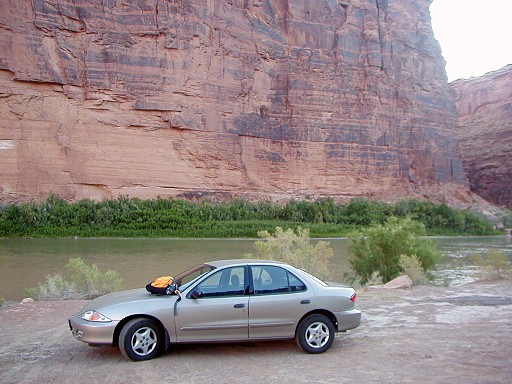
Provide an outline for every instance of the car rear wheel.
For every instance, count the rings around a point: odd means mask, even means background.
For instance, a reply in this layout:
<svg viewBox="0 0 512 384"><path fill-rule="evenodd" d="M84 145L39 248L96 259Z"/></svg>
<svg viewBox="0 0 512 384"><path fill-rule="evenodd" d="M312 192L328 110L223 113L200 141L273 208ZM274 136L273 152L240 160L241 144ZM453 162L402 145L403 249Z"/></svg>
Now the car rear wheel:
<svg viewBox="0 0 512 384"><path fill-rule="evenodd" d="M334 340L335 330L334 325L325 315L315 314L307 317L302 320L298 327L295 340L299 347L303 349L306 352L315 354L318 353L322 353L329 349Z"/></svg>
<svg viewBox="0 0 512 384"><path fill-rule="evenodd" d="M125 324L120 333L119 338L119 346L120 350L124 356L132 360L139 361L151 359L159 355L162 350L163 340L161 329L152 320L143 318L137 318L131 320Z"/></svg>

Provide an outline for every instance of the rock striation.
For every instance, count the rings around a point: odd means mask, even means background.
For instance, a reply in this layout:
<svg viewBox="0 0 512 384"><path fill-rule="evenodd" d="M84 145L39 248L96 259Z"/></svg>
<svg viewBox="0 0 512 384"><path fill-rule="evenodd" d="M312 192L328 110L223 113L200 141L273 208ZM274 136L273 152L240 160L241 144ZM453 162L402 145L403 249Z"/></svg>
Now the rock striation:
<svg viewBox="0 0 512 384"><path fill-rule="evenodd" d="M508 65L503 68L480 77L456 81L451 84L456 93L456 103L459 114L457 132L461 145L461 151L464 163L464 167L469 179L471 190L488 201L501 206L512 208L512 65Z"/></svg>
<svg viewBox="0 0 512 384"><path fill-rule="evenodd" d="M431 27L428 0L106 0L2 0L0 4L0 200L7 201L39 198L53 191L69 200L85 198L98 199L123 195L145 198L160 196L242 196L252 198L380 197L389 198L417 196L447 199L443 187L467 199L467 184L455 134L456 114L453 93L447 82L444 61Z"/></svg>

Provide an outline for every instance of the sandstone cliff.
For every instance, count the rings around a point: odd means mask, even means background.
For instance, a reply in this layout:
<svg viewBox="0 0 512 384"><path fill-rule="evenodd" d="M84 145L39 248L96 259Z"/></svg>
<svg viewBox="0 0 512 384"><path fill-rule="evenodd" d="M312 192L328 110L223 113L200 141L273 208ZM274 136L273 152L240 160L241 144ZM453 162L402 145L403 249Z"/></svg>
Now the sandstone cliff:
<svg viewBox="0 0 512 384"><path fill-rule="evenodd" d="M491 72L481 77L455 81L451 84L457 95L456 102L459 115L457 132L461 143L461 151L464 163L464 167L470 182L471 190L492 203L512 208L512 64L497 71Z"/></svg>
<svg viewBox="0 0 512 384"><path fill-rule="evenodd" d="M1 0L0 11L0 199L4 201L30 199L54 192L70 200L126 195L139 197L212 195L282 198L332 196L337 198L359 196L394 198L414 195L443 200L449 198L444 190L455 191L457 199L469 199L457 140L452 130L456 125L455 99L446 79L443 58L432 31L429 10L430 0L107 0Z"/></svg>

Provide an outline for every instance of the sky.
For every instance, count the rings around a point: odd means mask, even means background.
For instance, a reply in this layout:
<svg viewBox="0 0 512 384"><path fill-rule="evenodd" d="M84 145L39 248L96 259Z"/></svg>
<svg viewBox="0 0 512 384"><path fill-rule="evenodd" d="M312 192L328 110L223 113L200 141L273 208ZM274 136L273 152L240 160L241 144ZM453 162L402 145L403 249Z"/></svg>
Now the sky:
<svg viewBox="0 0 512 384"><path fill-rule="evenodd" d="M443 55L446 61L446 69L449 82L462 78L469 78L475 76L480 76L488 72L500 69L508 64L512 64L512 0L434 0L430 7L431 16L435 37L440 43Z"/></svg>

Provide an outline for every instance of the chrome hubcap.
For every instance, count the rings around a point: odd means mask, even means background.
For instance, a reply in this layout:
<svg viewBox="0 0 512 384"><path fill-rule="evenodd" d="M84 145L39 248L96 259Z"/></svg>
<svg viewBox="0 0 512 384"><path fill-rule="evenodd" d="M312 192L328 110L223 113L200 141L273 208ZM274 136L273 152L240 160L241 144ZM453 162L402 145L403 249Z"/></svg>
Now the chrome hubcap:
<svg viewBox="0 0 512 384"><path fill-rule="evenodd" d="M132 349L137 355L141 356L145 356L153 352L157 345L157 339L156 334L153 329L148 327L144 327L135 332L131 339L131 345Z"/></svg>
<svg viewBox="0 0 512 384"><path fill-rule="evenodd" d="M329 329L324 323L320 322L315 322L308 327L306 331L305 338L308 345L313 348L320 348L324 346L328 342L329 338Z"/></svg>

